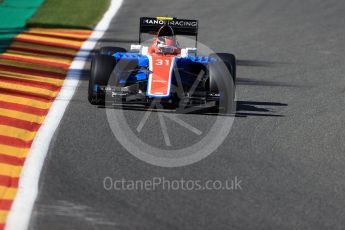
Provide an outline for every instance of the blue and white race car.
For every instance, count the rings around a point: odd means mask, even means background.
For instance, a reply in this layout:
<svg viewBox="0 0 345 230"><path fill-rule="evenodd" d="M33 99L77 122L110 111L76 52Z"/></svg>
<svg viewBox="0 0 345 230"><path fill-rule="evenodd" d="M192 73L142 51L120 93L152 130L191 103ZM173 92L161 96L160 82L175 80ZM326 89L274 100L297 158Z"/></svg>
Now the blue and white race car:
<svg viewBox="0 0 345 230"><path fill-rule="evenodd" d="M218 107L225 112L231 112L234 104L234 99L236 76L236 61L234 55L226 53L217 53L206 56L197 56L197 47L198 21L165 17L150 18L142 17L140 22L139 45L132 45L129 52L119 47L104 47L93 57L91 67L91 74L89 82L88 99L91 104L102 105L107 101L124 104L150 104L154 102L163 105L184 106L195 106ZM178 35L195 36L195 47L181 47L176 37ZM150 45L143 45L141 40L142 33L153 34L153 39Z"/></svg>

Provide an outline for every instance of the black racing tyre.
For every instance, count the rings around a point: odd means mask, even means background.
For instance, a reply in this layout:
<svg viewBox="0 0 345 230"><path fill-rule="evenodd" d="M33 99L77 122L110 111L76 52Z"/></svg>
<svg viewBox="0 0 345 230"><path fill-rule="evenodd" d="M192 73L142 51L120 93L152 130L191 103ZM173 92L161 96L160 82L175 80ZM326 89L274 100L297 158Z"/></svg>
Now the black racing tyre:
<svg viewBox="0 0 345 230"><path fill-rule="evenodd" d="M99 50L99 54L104 55L112 55L117 52L127 52L126 49L119 47L103 47Z"/></svg>
<svg viewBox="0 0 345 230"><path fill-rule="evenodd" d="M236 84L236 59L235 55L228 53L218 53L210 55L210 56L224 62L227 67L228 67L229 71L230 72L235 84Z"/></svg>
<svg viewBox="0 0 345 230"><path fill-rule="evenodd" d="M105 96L103 92L103 94L97 93L94 91L95 85L107 86L108 82L111 74L115 66L116 62L116 60L112 56L96 54L92 59L89 83L88 92L88 99L91 104L98 105L103 105L105 102Z"/></svg>
<svg viewBox="0 0 345 230"><path fill-rule="evenodd" d="M235 87L236 65L236 61L234 55L227 55L223 54L219 55L217 54L213 54L209 56L211 60L208 65L208 69L209 81L208 79L209 92L212 94L219 94L219 100L217 104L220 113L230 114L234 112L235 106Z"/></svg>

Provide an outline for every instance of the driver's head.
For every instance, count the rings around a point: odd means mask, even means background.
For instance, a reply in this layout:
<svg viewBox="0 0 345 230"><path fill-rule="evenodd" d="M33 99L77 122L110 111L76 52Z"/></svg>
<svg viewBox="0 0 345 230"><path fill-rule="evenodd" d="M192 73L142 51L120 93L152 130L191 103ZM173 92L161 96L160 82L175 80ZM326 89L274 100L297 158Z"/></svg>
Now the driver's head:
<svg viewBox="0 0 345 230"><path fill-rule="evenodd" d="M175 53L178 48L178 44L172 28L170 26L166 25L165 25L161 27L158 33L157 42L156 47L157 45L158 50L163 53Z"/></svg>
<svg viewBox="0 0 345 230"><path fill-rule="evenodd" d="M158 37L157 41L157 45L168 46L177 46L176 41L176 40L175 36L161 36L159 37Z"/></svg>

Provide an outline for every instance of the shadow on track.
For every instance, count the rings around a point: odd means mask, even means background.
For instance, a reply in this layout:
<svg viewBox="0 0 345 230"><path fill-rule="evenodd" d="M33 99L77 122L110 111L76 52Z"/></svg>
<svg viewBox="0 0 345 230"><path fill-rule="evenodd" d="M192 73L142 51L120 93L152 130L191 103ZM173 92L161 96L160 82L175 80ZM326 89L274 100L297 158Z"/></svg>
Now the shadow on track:
<svg viewBox="0 0 345 230"><path fill-rule="evenodd" d="M276 114L272 107L278 107L287 106L289 105L285 103L273 102L268 102L248 101L237 101L237 106L236 117L260 116L269 117L284 117L284 115Z"/></svg>
<svg viewBox="0 0 345 230"><path fill-rule="evenodd" d="M98 108L109 109L117 109L137 111L144 111L161 112L170 113L185 114L202 115L221 116L225 116L246 117L251 116L274 117L284 117L284 115L276 114L275 110L271 107L284 107L289 105L285 103L273 102L269 102L247 101L237 101L236 113L232 114L219 114L217 109L211 108L203 108L193 109L192 112L188 112L188 108L184 109L157 109L155 108L153 109L148 106L137 104L118 104L112 105L98 106Z"/></svg>
<svg viewBox="0 0 345 230"><path fill-rule="evenodd" d="M305 86L293 84L288 83L284 82L270 81L260 80L256 80L248 78L237 78L236 83L238 85L256 86L271 86L288 87L305 87Z"/></svg>
<svg viewBox="0 0 345 230"><path fill-rule="evenodd" d="M237 59L236 64L239 66L256 67L275 67L283 65L288 65L293 63L282 62L268 61L253 60L241 59Z"/></svg>

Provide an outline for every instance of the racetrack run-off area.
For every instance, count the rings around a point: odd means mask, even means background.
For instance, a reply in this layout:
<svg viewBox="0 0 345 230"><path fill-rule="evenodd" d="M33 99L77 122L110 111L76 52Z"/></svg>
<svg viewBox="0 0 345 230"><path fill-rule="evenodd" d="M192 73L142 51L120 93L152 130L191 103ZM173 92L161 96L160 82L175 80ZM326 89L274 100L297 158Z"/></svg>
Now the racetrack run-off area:
<svg viewBox="0 0 345 230"><path fill-rule="evenodd" d="M37 132L44 120L52 103L58 94L63 83L67 72L76 54L84 42L90 35L91 31L84 30L62 29L42 29L37 28L30 29L17 35L5 53L0 54L0 229L3 229L9 211L12 203L16 196L18 186L18 182L24 162Z"/></svg>
<svg viewBox="0 0 345 230"><path fill-rule="evenodd" d="M94 29L97 23L101 18L103 13L108 9L111 0L84 0L80 1L62 0L44 0L44 2L35 15L27 21L27 26L30 27L58 28L87 29Z"/></svg>
<svg viewBox="0 0 345 230"><path fill-rule="evenodd" d="M11 222L11 229L26 228L28 223L23 223L23 216L17 212L19 208L22 213L28 210L26 214L29 218L31 208L29 203L34 202L35 196L29 199L28 192L34 195L37 188L31 184L23 186L23 173L28 181L38 179L31 171L24 173L28 155L33 159L39 159L45 156L36 151L32 151L32 145L42 124L45 120L49 110L65 83L65 79L72 63L84 42L92 34L91 30L103 14L109 4L108 0L99 1L98 7L87 7L93 4L92 0L78 2L47 0L5 0L0 2L0 13L1 17L0 24L0 230ZM20 208L16 207L16 212L12 211L14 218L8 218L11 208L21 201ZM79 60L87 59L88 51L84 56L80 55ZM37 164L32 163L31 167L35 167L39 170ZM20 196L18 203L13 201Z"/></svg>
<svg viewBox="0 0 345 230"><path fill-rule="evenodd" d="M20 32L25 30L26 20L33 16L36 11L41 4L45 0L5 0L0 2L0 13L1 17L0 24L0 52L3 52L10 43L14 36Z"/></svg>

